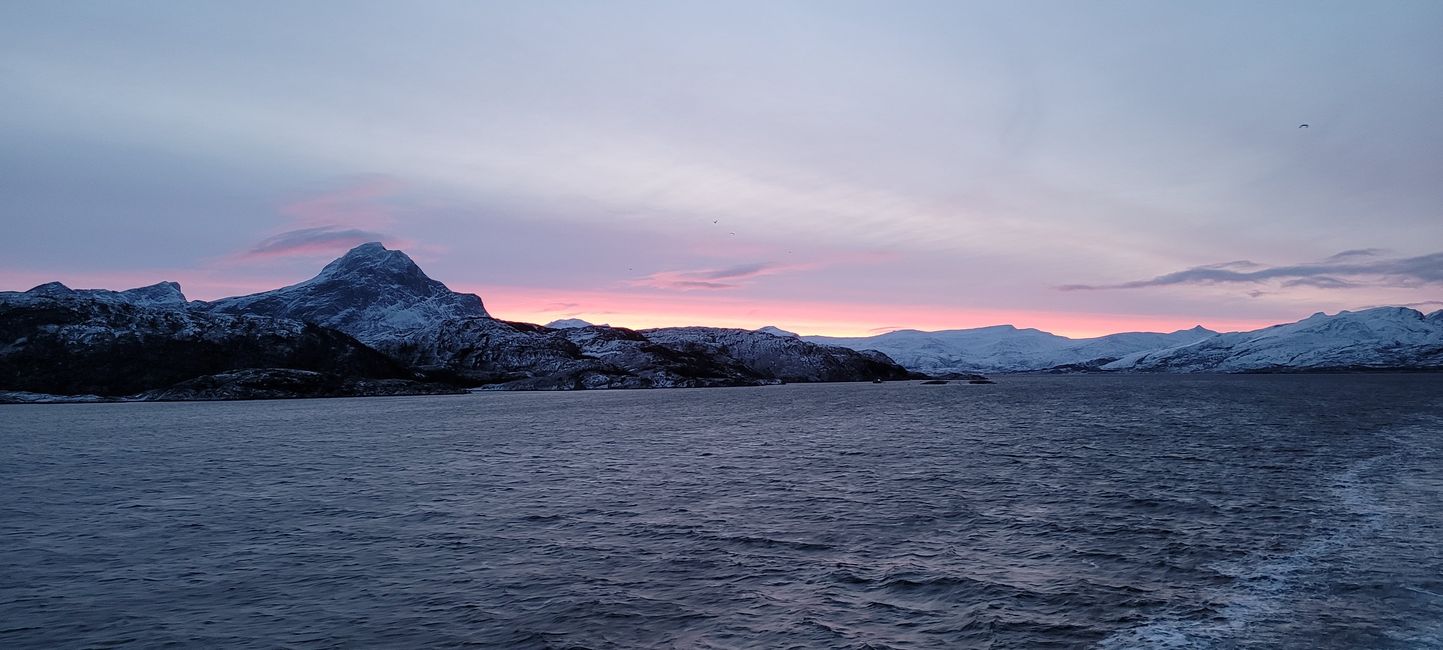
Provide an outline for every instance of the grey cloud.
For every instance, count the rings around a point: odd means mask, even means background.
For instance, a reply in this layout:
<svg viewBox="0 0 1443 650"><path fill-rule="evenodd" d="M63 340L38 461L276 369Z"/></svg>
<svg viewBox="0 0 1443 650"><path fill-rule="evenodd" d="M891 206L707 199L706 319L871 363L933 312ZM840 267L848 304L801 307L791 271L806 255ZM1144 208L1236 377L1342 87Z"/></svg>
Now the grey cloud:
<svg viewBox="0 0 1443 650"><path fill-rule="evenodd" d="M1072 284L1059 287L1063 291L1122 289L1177 285L1205 285L1227 283L1261 283L1275 281L1286 287L1306 286L1328 288L1344 288L1364 286L1410 287L1433 284L1443 284L1443 252L1404 258L1379 258L1377 249L1357 249L1339 253L1317 263L1277 266L1268 266L1236 262L1195 267L1145 280L1139 280L1107 285Z"/></svg>
<svg viewBox="0 0 1443 650"><path fill-rule="evenodd" d="M1303 286L1318 288L1351 288L1357 286L1357 283L1351 282L1334 277L1328 276L1318 276L1314 277L1305 277L1297 278L1283 282L1282 286L1287 288Z"/></svg>
<svg viewBox="0 0 1443 650"><path fill-rule="evenodd" d="M1255 269L1263 267L1264 265L1248 260L1239 260L1203 266L1198 268L1219 269L1230 269L1234 270L1247 269Z"/></svg>
<svg viewBox="0 0 1443 650"><path fill-rule="evenodd" d="M1370 257L1380 255L1387 252L1385 249L1373 248L1366 248L1362 249L1352 249L1343 251L1329 257L1324 261L1337 261L1355 257Z"/></svg>
<svg viewBox="0 0 1443 650"><path fill-rule="evenodd" d="M1375 304L1356 308L1356 310L1364 310L1382 307L1406 307L1421 311L1430 308L1443 307L1443 300L1430 300L1425 301L1396 304Z"/></svg>

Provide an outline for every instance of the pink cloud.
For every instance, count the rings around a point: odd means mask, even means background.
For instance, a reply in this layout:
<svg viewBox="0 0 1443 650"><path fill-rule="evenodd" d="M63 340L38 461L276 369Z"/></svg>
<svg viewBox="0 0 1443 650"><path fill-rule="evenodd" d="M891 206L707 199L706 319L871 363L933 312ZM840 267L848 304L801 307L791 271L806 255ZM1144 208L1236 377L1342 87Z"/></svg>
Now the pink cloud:
<svg viewBox="0 0 1443 650"><path fill-rule="evenodd" d="M288 202L279 208L280 213L292 219L297 225L310 226L334 226L341 224L361 228L381 228L389 226L394 220L392 212L394 206L387 201L404 188L404 184L395 178L383 175L367 175L354 180L342 187Z"/></svg>
<svg viewBox="0 0 1443 650"><path fill-rule="evenodd" d="M277 210L291 220L290 228L273 234L246 250L232 255L219 262L245 262L258 258L335 255L362 243L379 241L393 247L406 247L410 244L383 232L393 222L394 196L405 186L396 179L382 175L370 175L356 179L341 187L285 203Z"/></svg>

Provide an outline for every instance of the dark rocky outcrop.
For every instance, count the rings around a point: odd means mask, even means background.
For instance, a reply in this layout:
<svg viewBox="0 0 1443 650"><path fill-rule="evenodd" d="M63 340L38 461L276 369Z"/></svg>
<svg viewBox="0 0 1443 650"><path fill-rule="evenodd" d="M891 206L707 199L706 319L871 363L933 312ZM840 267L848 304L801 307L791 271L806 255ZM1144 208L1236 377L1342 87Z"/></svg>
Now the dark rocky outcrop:
<svg viewBox="0 0 1443 650"><path fill-rule="evenodd" d="M355 377L405 379L413 374L401 365L343 333L311 323L246 315L222 315L122 301L115 296L128 292L68 292L52 283L30 292L0 294L0 389L66 395L124 396L167 386L203 375L247 368L293 368Z"/></svg>
<svg viewBox="0 0 1443 650"><path fill-rule="evenodd" d="M910 374L879 351L859 352L844 348L811 343L795 337L750 330L700 327L644 329L641 333L649 341L679 352L685 352L715 359L727 359L757 374L789 382L866 381L877 379L906 379Z"/></svg>
<svg viewBox="0 0 1443 650"><path fill-rule="evenodd" d="M485 318L446 321L406 339L381 345L380 349L407 364L438 377L447 377L462 383L491 385L498 388L538 390L613 388L700 387L752 385L776 383L773 377L750 369L731 359L689 350L678 350L654 343L631 329L596 326L555 330L534 325Z"/></svg>

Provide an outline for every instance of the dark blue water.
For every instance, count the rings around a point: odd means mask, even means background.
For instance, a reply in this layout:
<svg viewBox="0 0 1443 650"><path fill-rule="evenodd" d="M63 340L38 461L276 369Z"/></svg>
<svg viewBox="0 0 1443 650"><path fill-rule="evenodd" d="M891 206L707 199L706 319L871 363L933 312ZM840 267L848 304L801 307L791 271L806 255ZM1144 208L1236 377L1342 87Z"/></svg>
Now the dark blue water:
<svg viewBox="0 0 1443 650"><path fill-rule="evenodd" d="M844 385L270 402L0 406L0 646L8 648L118 646L257 647L753 648L757 647L1200 648L1438 648L1443 640L1443 376L1007 377L993 386Z"/></svg>

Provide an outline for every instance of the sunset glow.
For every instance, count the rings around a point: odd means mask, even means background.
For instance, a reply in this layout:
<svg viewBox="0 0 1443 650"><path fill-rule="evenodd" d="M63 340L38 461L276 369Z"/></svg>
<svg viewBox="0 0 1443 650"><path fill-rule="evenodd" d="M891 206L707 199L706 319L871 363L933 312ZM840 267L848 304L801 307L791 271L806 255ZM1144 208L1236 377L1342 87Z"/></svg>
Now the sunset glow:
<svg viewBox="0 0 1443 650"><path fill-rule="evenodd" d="M301 282L351 247L372 240L409 253L432 278L480 294L498 317L543 322L567 315L637 328L689 324L748 327L770 324L805 333L862 335L895 328L947 329L1009 324L1073 336L1193 327L1236 330L1375 305L1433 305L1440 300L1443 186L1429 172L1443 168L1443 146L1432 129L1443 84L1437 6L1382 12L1358 4L1320 12L1281 5L1249 8L1249 21L1202 5L1057 5L1047 10L925 2L906 12L875 5L754 4L741 8L689 4L473 5L422 8L402 20L380 7L341 14L305 4L254 13L243 7L31 3L0 24L2 103L0 289L22 290L47 281L113 289L178 280L192 299L211 299ZM211 43L193 27L222 24L235 38Z"/></svg>
<svg viewBox="0 0 1443 650"><path fill-rule="evenodd" d="M1183 318L1163 318L1141 315L950 309L918 305L886 305L806 302L777 300L740 300L711 296L680 298L673 296L576 292L567 290L502 287L460 288L482 295L492 315L502 319L541 323L564 318L579 318L594 323L639 329L643 328L697 325L751 329L772 325L804 335L869 336L898 329L943 330L1013 324L1021 328L1035 328L1075 339L1129 331L1174 331L1200 325L1219 331L1247 330L1274 324L1266 321L1200 321Z"/></svg>

